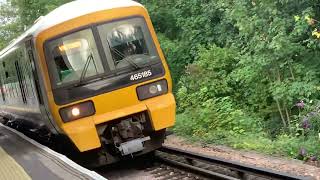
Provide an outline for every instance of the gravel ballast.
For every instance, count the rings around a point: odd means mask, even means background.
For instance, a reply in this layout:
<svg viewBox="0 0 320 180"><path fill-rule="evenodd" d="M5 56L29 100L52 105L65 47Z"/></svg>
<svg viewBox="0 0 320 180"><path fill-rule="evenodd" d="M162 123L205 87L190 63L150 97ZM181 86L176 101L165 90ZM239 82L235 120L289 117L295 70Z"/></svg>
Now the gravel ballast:
<svg viewBox="0 0 320 180"><path fill-rule="evenodd" d="M204 154L218 157L246 164L264 168L268 168L274 170L287 173L294 175L305 176L310 176L316 180L320 180L320 168L310 165L306 164L302 161L292 159L288 159L283 157L274 157L265 155L250 151L236 150L228 147L222 146L208 145L204 146L198 143L192 143L183 138L173 135L171 135L166 138L165 145L185 150Z"/></svg>

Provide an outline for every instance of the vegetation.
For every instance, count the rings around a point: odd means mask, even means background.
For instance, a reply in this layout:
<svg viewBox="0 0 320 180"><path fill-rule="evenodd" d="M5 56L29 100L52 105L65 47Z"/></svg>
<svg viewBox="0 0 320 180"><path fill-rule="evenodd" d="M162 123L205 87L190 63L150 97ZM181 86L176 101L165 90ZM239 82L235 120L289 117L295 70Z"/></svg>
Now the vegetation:
<svg viewBox="0 0 320 180"><path fill-rule="evenodd" d="M264 152L281 154L304 159L311 157L315 159L319 152L320 114L320 63L319 59L320 51L320 11L319 0L312 1L308 0L295 1L281 0L217 0L213 1L197 0L165 0L161 1L151 0L140 0L148 9L159 37L163 49L170 64L175 85L174 89L178 104L177 124L174 129L178 134L207 143L226 144L236 148L250 149ZM57 6L69 0L8 0L9 3L2 4L0 11L0 48L9 41L35 20L39 15L43 15Z"/></svg>
<svg viewBox="0 0 320 180"><path fill-rule="evenodd" d="M142 0L149 10L164 50L172 69L175 83L175 91L178 104L177 124L174 129L178 134L208 143L226 144L236 148L252 149L264 152L281 154L302 158L315 157L319 152L319 133L320 122L319 111L320 69L319 52L320 25L317 19L320 13L319 1L255 0L251 1L245 0L218 0L212 1L196 0L186 1L180 0L152 1Z"/></svg>
<svg viewBox="0 0 320 180"><path fill-rule="evenodd" d="M72 0L49 0L51 1L45 0L2 0L0 3L0 50L7 45L9 41L10 41L22 33L26 29L32 25L35 20L41 16L46 14L60 5Z"/></svg>

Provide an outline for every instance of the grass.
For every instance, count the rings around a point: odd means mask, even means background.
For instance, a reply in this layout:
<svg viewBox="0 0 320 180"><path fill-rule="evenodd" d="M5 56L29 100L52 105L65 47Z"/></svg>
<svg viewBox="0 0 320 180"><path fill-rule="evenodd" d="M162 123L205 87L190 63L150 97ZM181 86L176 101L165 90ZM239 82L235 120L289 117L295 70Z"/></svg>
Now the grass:
<svg viewBox="0 0 320 180"><path fill-rule="evenodd" d="M180 114L181 115L177 115L177 121L176 126L172 129L176 134L185 138L189 140L206 144L225 145L236 149L251 150L259 152L265 154L279 156L283 156L297 159L304 160L310 157L319 155L320 143L319 137L311 135L307 137L295 137L287 135L281 135L273 139L269 138L265 133L261 132L247 132L244 134L237 134L231 133L222 129L215 131L211 131L203 132L199 133L192 123L188 125L188 122L185 116ZM300 153L303 148L303 154Z"/></svg>

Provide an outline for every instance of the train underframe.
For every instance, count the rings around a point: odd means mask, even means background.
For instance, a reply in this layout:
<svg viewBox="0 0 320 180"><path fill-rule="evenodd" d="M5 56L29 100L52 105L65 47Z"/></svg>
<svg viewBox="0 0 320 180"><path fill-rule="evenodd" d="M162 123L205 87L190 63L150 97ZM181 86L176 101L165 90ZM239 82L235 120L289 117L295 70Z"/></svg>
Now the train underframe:
<svg viewBox="0 0 320 180"><path fill-rule="evenodd" d="M147 112L142 112L122 118L104 123L96 126L99 137L100 135L101 146L100 148L84 152L79 152L77 148L66 135L58 134L60 135L54 135L44 127L40 127L26 120L20 119L16 119L11 116L4 116L5 122L6 125L24 133L31 138L36 140L42 144L47 146L61 153L66 155L81 165L92 168L114 163L121 160L130 159L141 155L150 153L161 147L164 141L166 129L155 131L152 127L150 119Z"/></svg>
<svg viewBox="0 0 320 180"><path fill-rule="evenodd" d="M94 150L82 153L82 164L91 167L97 167L103 165L109 164L125 159L131 158L152 152L157 149L161 147L164 141L165 137L165 129L158 131L154 131L151 124L151 121L148 116L147 112L143 112L108 122L97 126L97 130L102 144L101 148Z"/></svg>

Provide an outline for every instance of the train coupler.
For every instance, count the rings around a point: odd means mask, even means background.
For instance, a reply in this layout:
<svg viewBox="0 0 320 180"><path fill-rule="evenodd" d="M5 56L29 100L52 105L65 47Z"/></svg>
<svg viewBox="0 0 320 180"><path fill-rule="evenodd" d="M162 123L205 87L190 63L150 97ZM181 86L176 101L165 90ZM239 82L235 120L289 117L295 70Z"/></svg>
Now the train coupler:
<svg viewBox="0 0 320 180"><path fill-rule="evenodd" d="M143 150L144 148L144 147L143 143L151 139L149 135L148 137L147 137L136 139L122 143L119 145L118 149L121 153L122 157L123 156L135 153Z"/></svg>

